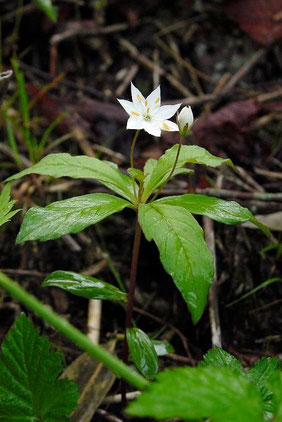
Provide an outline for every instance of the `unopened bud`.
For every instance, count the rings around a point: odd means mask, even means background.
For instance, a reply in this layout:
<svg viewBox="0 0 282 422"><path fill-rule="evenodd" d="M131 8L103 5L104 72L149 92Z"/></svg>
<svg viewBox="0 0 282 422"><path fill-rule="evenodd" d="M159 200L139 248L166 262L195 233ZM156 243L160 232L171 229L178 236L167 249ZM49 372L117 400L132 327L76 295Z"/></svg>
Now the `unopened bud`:
<svg viewBox="0 0 282 422"><path fill-rule="evenodd" d="M194 120L194 119L191 107L189 106L187 106L183 108L179 114L177 120L178 125L180 134L182 136L186 136L190 131L192 127Z"/></svg>

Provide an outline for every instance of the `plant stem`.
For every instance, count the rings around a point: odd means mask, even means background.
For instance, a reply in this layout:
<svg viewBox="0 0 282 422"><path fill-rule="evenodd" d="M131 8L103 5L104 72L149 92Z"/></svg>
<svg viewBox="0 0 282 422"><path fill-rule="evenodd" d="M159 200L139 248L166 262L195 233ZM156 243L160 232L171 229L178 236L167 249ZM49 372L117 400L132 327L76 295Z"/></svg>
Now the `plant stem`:
<svg viewBox="0 0 282 422"><path fill-rule="evenodd" d="M150 201L150 202L154 201L161 192L170 179L174 172L175 168L176 168L180 152L183 141L184 138L181 135L180 138L179 143L175 160L172 168L167 178L163 183Z"/></svg>
<svg viewBox="0 0 282 422"><path fill-rule="evenodd" d="M4 274L0 272L0 287L7 291L16 298L28 308L38 315L67 337L76 344L87 352L94 358L100 361L117 375L123 378L138 389L143 390L149 385L148 381L140 375L133 371L121 361L98 345L94 345L88 337L81 332L66 320L55 313L50 307L43 304L37 299L26 291Z"/></svg>
<svg viewBox="0 0 282 422"><path fill-rule="evenodd" d="M130 282L128 296L128 300L126 312L125 331L123 346L123 361L127 366L129 355L129 350L126 335L126 329L131 327L132 319L134 304L134 297L136 281L136 276L137 272L141 235L141 228L138 221L138 213L137 217L135 233L133 250L132 255L130 275ZM125 406L126 403L126 386L123 381L121 390L122 396L122 401Z"/></svg>
<svg viewBox="0 0 282 422"><path fill-rule="evenodd" d="M139 135L140 131L141 130L137 130L133 139L130 152L130 164L131 168L134 168L134 151L137 139Z"/></svg>

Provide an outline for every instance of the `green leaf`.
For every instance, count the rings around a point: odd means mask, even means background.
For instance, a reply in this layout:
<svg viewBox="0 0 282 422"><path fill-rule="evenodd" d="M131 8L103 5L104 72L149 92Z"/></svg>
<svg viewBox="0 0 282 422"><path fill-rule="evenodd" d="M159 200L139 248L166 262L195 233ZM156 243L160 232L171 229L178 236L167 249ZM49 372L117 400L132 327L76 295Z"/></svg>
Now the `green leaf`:
<svg viewBox="0 0 282 422"><path fill-rule="evenodd" d="M256 385L261 394L261 396L264 401L269 401L272 397L272 392L268 389L267 385L269 381L277 370L279 366L279 360L276 358L269 358L263 357L247 372L247 376L252 383ZM272 410L268 408L267 410Z"/></svg>
<svg viewBox="0 0 282 422"><path fill-rule="evenodd" d="M127 295L114 286L110 284L95 278L81 274L73 272L67 271L55 271L46 277L42 284L43 287L58 287L71 293L80 296L90 299L98 299L118 301L127 301Z"/></svg>
<svg viewBox="0 0 282 422"><path fill-rule="evenodd" d="M84 195L52 203L45 208L37 207L31 208L26 214L16 241L19 243L30 240L39 240L44 241L54 239L66 234L77 233L90 225L95 224L104 219L112 214L120 211L131 204L125 200L109 194L96 193L92 194Z"/></svg>
<svg viewBox="0 0 282 422"><path fill-rule="evenodd" d="M172 276L173 280L180 291L186 302L194 323L197 323L201 317L206 304L209 288L213 278L214 270L213 258L204 240L202 229L192 215L182 207L180 207L153 202L152 204L140 204L138 214L140 224L148 241L154 240L160 252L160 259L166 271Z"/></svg>
<svg viewBox="0 0 282 422"><path fill-rule="evenodd" d="M275 375L272 377L269 383L269 387L273 394L273 411L274 417L273 422L282 422L282 372L280 371L276 371Z"/></svg>
<svg viewBox="0 0 282 422"><path fill-rule="evenodd" d="M158 371L158 358L153 344L149 337L141 330L137 328L131 328L126 330L126 336L130 352L130 356L135 365L144 376L149 379L154 379Z"/></svg>
<svg viewBox="0 0 282 422"><path fill-rule="evenodd" d="M38 7L54 22L58 21L57 20L57 8L52 4L52 0L34 0Z"/></svg>
<svg viewBox="0 0 282 422"><path fill-rule="evenodd" d="M135 183L132 179L121 172L116 166L111 163L87 156L72 156L66 153L59 153L57 154L51 154L45 157L33 166L18 173L9 178L8 181L14 180L33 173L50 176L57 178L61 177L82 178L89 178L96 179L101 183L116 193L135 203L133 183Z"/></svg>
<svg viewBox="0 0 282 422"><path fill-rule="evenodd" d="M155 340L151 340L152 343L158 356L163 356L169 354L174 353L174 349L173 346L166 341Z"/></svg>
<svg viewBox="0 0 282 422"><path fill-rule="evenodd" d="M0 195L0 226L1 226L7 222L16 214L21 210L18 210L20 209L11 211L16 201L12 200L11 202L10 197L10 185L6 185L3 189Z"/></svg>
<svg viewBox="0 0 282 422"><path fill-rule="evenodd" d="M133 168L128 168L127 171L130 176L135 179L139 181L140 182L142 182L144 179L144 174L141 170Z"/></svg>
<svg viewBox="0 0 282 422"><path fill-rule="evenodd" d="M219 347L214 347L205 354L202 361L200 362L199 367L207 367L224 368L228 368L235 373L239 374L243 374L243 370L241 362L232 355L228 353Z"/></svg>
<svg viewBox="0 0 282 422"><path fill-rule="evenodd" d="M144 191L142 199L145 200L154 192L169 175L175 161L178 148L178 144L174 146L166 151L164 155L157 160L153 161L150 159L146 164L144 170L147 174L144 180ZM201 164L207 165L213 167L217 167L222 164L226 164L232 167L234 166L230 159L222 159L211 154L204 148L196 146L187 146L185 145L181 147L176 169L180 169L188 163Z"/></svg>
<svg viewBox="0 0 282 422"><path fill-rule="evenodd" d="M152 417L157 419L178 418L189 420L200 419L210 419L214 422L240 422L244 421L253 422L262 422L263 406L260 396L256 388L244 377L236 374L228 368L187 368L169 369L157 375L157 380L148 387L135 401L131 403L127 409L127 414L132 415L146 417Z"/></svg>
<svg viewBox="0 0 282 422"><path fill-rule="evenodd" d="M62 355L59 353L50 353L50 343L47 338L39 336L39 330L35 328L25 315L21 314L13 327L2 344L2 352L0 356L0 420L4 422L35 422L39 421L46 422L65 422L69 420L68 415L75 409L78 397L78 393L76 384L66 379L62 380L56 380L62 369Z"/></svg>
<svg viewBox="0 0 282 422"><path fill-rule="evenodd" d="M243 207L234 201L227 201L213 197L199 194L185 194L180 196L174 196L163 198L157 201L163 203L173 205L182 206L190 212L194 214L204 215L216 221L231 225L241 223L248 221L252 222L269 236L270 232L267 227L259 222L247 208Z"/></svg>

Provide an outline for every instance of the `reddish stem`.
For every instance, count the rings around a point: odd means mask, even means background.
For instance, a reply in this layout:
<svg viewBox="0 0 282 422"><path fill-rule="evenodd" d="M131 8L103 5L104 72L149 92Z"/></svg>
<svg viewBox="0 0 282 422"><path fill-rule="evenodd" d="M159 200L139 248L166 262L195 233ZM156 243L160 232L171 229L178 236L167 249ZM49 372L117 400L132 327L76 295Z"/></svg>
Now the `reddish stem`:
<svg viewBox="0 0 282 422"><path fill-rule="evenodd" d="M130 277L130 282L128 296L128 300L126 312L125 331L123 347L123 362L128 365L129 359L129 350L126 335L126 329L131 327L132 318L134 305L134 297L136 281L136 278L138 263L141 235L141 228L138 221L138 214L137 217L135 233L133 249L131 264ZM122 398L122 402L125 407L126 404L126 385L124 381L122 381L121 390Z"/></svg>

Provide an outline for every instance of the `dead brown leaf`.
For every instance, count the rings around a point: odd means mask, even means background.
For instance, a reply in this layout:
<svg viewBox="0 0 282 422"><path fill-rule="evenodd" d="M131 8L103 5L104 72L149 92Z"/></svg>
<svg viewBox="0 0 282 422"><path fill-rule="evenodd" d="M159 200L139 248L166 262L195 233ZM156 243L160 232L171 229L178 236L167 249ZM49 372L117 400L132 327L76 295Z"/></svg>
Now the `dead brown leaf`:
<svg viewBox="0 0 282 422"><path fill-rule="evenodd" d="M240 25L241 29L250 35L254 40L263 45L267 46L282 38L282 0L227 0L222 7L223 11L232 19Z"/></svg>

